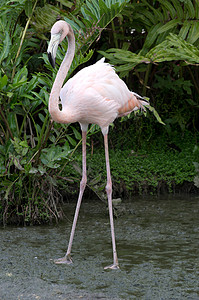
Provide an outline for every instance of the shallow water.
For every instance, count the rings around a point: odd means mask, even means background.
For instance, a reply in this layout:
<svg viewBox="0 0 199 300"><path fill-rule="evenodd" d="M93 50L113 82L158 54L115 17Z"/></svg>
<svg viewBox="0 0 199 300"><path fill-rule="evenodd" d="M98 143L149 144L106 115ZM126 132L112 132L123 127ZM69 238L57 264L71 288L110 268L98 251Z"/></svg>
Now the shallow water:
<svg viewBox="0 0 199 300"><path fill-rule="evenodd" d="M0 300L65 299L140 299L152 300L199 299L199 197L187 196L174 196L158 198L134 198L131 203L124 203L126 213L115 220L116 240L120 266L120 270L104 271L103 267L112 263L112 252L109 221L106 208L102 202L83 202L72 249L74 265L55 265L52 259L64 256L67 246L75 207L74 203L65 205L65 221L57 225L33 227L12 227L0 228Z"/></svg>

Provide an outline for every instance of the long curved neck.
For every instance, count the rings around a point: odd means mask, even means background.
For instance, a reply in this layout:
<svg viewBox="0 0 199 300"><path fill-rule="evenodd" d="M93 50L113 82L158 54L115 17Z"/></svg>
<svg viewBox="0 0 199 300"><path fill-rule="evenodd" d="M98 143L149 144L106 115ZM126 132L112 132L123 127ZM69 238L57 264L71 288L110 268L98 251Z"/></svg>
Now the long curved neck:
<svg viewBox="0 0 199 300"><path fill-rule="evenodd" d="M70 25L68 25L69 27L69 31L67 36L68 40L68 47L67 52L62 62L58 71L50 94L49 101L49 111L51 116L53 120L59 123L69 123L70 121L69 119L67 122L67 118L66 116L59 108L59 97L62 86L66 77L71 64L74 57L75 49L75 39L73 31Z"/></svg>

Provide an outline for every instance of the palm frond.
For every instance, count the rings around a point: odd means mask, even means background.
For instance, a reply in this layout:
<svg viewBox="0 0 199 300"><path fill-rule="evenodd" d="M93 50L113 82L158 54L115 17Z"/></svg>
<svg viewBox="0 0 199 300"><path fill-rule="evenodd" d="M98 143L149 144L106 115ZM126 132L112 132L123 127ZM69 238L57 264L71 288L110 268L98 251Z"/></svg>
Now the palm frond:
<svg viewBox="0 0 199 300"><path fill-rule="evenodd" d="M157 63L165 61L180 60L184 61L188 64L199 64L199 58L198 50L199 42L199 24L198 20L199 10L199 2L196 0L192 1L192 0L181 1L175 0L167 1L169 0L156 0L153 6L149 4L149 1L144 0L141 2L136 2L134 5L134 11L133 18L139 22L139 29L141 25L148 32L143 45L137 54L128 51L122 50L114 48L110 49L105 52L101 51L100 53L110 60L111 63L115 65L118 71L126 73L137 65L143 63Z"/></svg>
<svg viewBox="0 0 199 300"><path fill-rule="evenodd" d="M159 62L178 60L184 61L188 64L199 64L199 49L193 45L187 42L177 35L170 33L170 35L166 37L165 41L152 48L145 56L138 54L133 53L129 51L118 49L110 49L106 52L100 51L101 54L110 60L110 63L114 64L119 72L127 71L134 68L137 65L143 63L161 63Z"/></svg>

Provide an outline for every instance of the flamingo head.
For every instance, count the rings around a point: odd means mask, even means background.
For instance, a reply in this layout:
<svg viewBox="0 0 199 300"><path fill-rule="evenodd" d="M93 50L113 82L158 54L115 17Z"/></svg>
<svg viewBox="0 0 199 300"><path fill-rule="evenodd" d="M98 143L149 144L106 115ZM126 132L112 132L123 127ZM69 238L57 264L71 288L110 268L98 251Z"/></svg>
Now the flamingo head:
<svg viewBox="0 0 199 300"><path fill-rule="evenodd" d="M66 36L68 35L70 29L68 24L65 21L59 20L53 26L51 30L51 38L47 49L48 57L49 61L53 68L55 68L55 63L56 53L59 45L65 37Z"/></svg>

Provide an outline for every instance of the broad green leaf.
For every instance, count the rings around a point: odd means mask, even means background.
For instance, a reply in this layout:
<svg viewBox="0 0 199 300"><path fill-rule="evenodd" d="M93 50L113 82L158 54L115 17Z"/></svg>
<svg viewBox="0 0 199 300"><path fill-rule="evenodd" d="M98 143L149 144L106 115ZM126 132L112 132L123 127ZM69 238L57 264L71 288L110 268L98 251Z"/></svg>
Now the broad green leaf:
<svg viewBox="0 0 199 300"><path fill-rule="evenodd" d="M184 6L187 10L187 14L186 17L189 18L193 19L195 16L195 10L192 0L187 0L185 1L184 2ZM197 3L198 0L196 0Z"/></svg>
<svg viewBox="0 0 199 300"><path fill-rule="evenodd" d="M66 136L68 140L72 146L76 146L76 144L77 144L75 140L68 135L66 135Z"/></svg>
<svg viewBox="0 0 199 300"><path fill-rule="evenodd" d="M29 174L34 174L38 173L38 169L33 167L29 170Z"/></svg>
<svg viewBox="0 0 199 300"><path fill-rule="evenodd" d="M151 21L147 18L145 16L143 12L142 14L143 10L142 10L138 12L135 12L134 17L135 19L140 20L141 23L145 23L144 24L146 28L150 28L152 26Z"/></svg>
<svg viewBox="0 0 199 300"><path fill-rule="evenodd" d="M199 17L199 1L195 1L195 16L197 17L195 17L198 21Z"/></svg>
<svg viewBox="0 0 199 300"><path fill-rule="evenodd" d="M27 141L22 141L18 144L23 147L28 148L28 146Z"/></svg>
<svg viewBox="0 0 199 300"><path fill-rule="evenodd" d="M149 11L145 9L145 10L142 11L142 12L144 16L146 22L146 17L148 19L151 24L157 23L154 21L156 21L154 17L154 14Z"/></svg>
<svg viewBox="0 0 199 300"><path fill-rule="evenodd" d="M38 170L40 173L42 175L46 173L46 169L41 165L39 165L38 168Z"/></svg>
<svg viewBox="0 0 199 300"><path fill-rule="evenodd" d="M39 117L42 122L44 122L45 118L43 115L44 114L39 113Z"/></svg>
<svg viewBox="0 0 199 300"><path fill-rule="evenodd" d="M5 36L3 40L3 46L1 50L0 57L0 65L4 59L7 58L8 54L9 55L11 44L11 40L8 32L6 30L5 32Z"/></svg>
<svg viewBox="0 0 199 300"><path fill-rule="evenodd" d="M174 19L170 21L165 24L157 30L159 34L172 29L173 28L177 27L179 24L182 24L182 21L179 19Z"/></svg>
<svg viewBox="0 0 199 300"><path fill-rule="evenodd" d="M99 7L101 15L104 13L105 13L109 14L109 10L105 2L106 1L100 0L99 1Z"/></svg>
<svg viewBox="0 0 199 300"><path fill-rule="evenodd" d="M81 9L82 15L83 15L85 19L84 20L84 25L86 25L89 29L91 26L91 24L92 20L96 22L98 21L97 17L91 12L85 8L83 8ZM90 17L88 21L88 16Z"/></svg>
<svg viewBox="0 0 199 300"><path fill-rule="evenodd" d="M63 5L69 8L72 8L73 4L74 5L73 1L63 0L56 0L59 2Z"/></svg>
<svg viewBox="0 0 199 300"><path fill-rule="evenodd" d="M65 152L66 154L66 155L71 151L70 146L68 142L69 141L66 141L63 147L64 154Z"/></svg>
<svg viewBox="0 0 199 300"><path fill-rule="evenodd" d="M185 99L190 105L199 109L199 104L193 100L191 99Z"/></svg>
<svg viewBox="0 0 199 300"><path fill-rule="evenodd" d="M25 13L28 18L30 18L32 14L32 0L26 0L25 5Z"/></svg>
<svg viewBox="0 0 199 300"><path fill-rule="evenodd" d="M45 100L39 93L32 91L30 92L34 95L35 95L36 98L40 100L47 106L47 102Z"/></svg>
<svg viewBox="0 0 199 300"><path fill-rule="evenodd" d="M87 0L86 3L86 4L93 16L95 16L98 20L100 17L100 15L98 10L97 7L94 6L92 2L91 3Z"/></svg>
<svg viewBox="0 0 199 300"><path fill-rule="evenodd" d="M154 15L154 17L153 24L154 22L157 23L159 21L164 21L164 19L163 15L159 9L155 8L151 5L149 3L147 0L143 0L142 2L153 11Z"/></svg>
<svg viewBox="0 0 199 300"><path fill-rule="evenodd" d="M181 1L177 0L171 0L174 7L176 11L177 16L179 19L183 19L184 18L184 14L183 9L181 3Z"/></svg>
<svg viewBox="0 0 199 300"><path fill-rule="evenodd" d="M72 129L76 139L81 140L81 138L82 138L80 133L72 126L71 127Z"/></svg>
<svg viewBox="0 0 199 300"><path fill-rule="evenodd" d="M16 137L15 136L13 141L11 141L15 149L15 150L17 153L18 154L22 156L25 156L27 153L29 149L29 147L27 143L27 141L22 141L18 138Z"/></svg>
<svg viewBox="0 0 199 300"><path fill-rule="evenodd" d="M6 87L8 80L8 78L5 74L4 76L0 78L0 90L2 90L5 85Z"/></svg>
<svg viewBox="0 0 199 300"><path fill-rule="evenodd" d="M22 67L24 68L19 69L19 70L15 75L14 79L13 80L13 86L16 87L20 86L20 85L25 83L26 81L27 83L28 71L26 66Z"/></svg>
<svg viewBox="0 0 199 300"><path fill-rule="evenodd" d="M181 39L186 39L188 33L190 28L191 24L190 20L185 20L181 28L179 33L179 37L183 38Z"/></svg>
<svg viewBox="0 0 199 300"><path fill-rule="evenodd" d="M156 39L159 33L158 32L159 29L162 28L162 23L158 23L158 24L151 26L151 27L148 33L144 43L143 47L140 52L141 55L142 53L142 55L148 51L148 49L152 46Z"/></svg>
<svg viewBox="0 0 199 300"><path fill-rule="evenodd" d="M7 120L12 133L14 133L15 136L18 136L18 126L16 118L16 116L13 112L13 114L8 114L7 116Z"/></svg>
<svg viewBox="0 0 199 300"><path fill-rule="evenodd" d="M164 126L165 124L162 120L158 113L155 109L155 108L150 105L147 105L147 109L149 109L153 114L159 123L163 124Z"/></svg>
<svg viewBox="0 0 199 300"><path fill-rule="evenodd" d="M115 65L117 71L122 72L130 70L137 65L141 63L154 63L167 61L178 60L183 60L187 62L185 63L192 64L199 64L199 50L193 45L185 41L181 38L174 34L170 34L165 40L165 41L152 48L145 56L133 53L132 52L118 49L110 49L106 52L100 51L100 53L110 60L110 63Z"/></svg>
<svg viewBox="0 0 199 300"><path fill-rule="evenodd" d="M193 44L198 40L199 36L199 21L195 22L197 21L193 21L192 25L191 23L191 28L190 28L188 36L186 40L189 43Z"/></svg>
<svg viewBox="0 0 199 300"><path fill-rule="evenodd" d="M66 153L64 146L63 148L58 145L53 145L50 147L47 148L49 149L43 149L41 155L41 160L43 164L50 168L58 168L60 165L56 162L59 161L63 158L65 159L66 158L68 153Z"/></svg>
<svg viewBox="0 0 199 300"><path fill-rule="evenodd" d="M32 100L36 99L29 94L21 94L20 97L23 98L29 99Z"/></svg>
<svg viewBox="0 0 199 300"><path fill-rule="evenodd" d="M176 16L176 11L172 4L171 5L170 1L164 0L158 0L164 7L165 5L165 7L168 11L170 14L172 19L174 19Z"/></svg>

